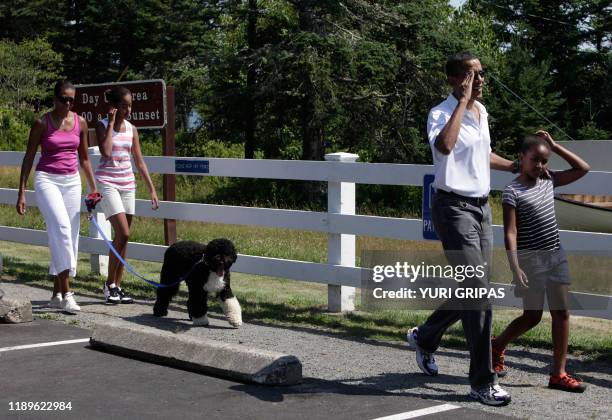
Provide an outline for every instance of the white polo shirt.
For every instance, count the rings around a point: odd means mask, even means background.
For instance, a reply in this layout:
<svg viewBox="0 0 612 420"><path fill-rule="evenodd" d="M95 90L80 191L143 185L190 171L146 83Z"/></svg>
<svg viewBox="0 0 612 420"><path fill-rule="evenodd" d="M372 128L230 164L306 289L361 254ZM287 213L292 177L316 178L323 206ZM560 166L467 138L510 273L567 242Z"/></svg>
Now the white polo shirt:
<svg viewBox="0 0 612 420"><path fill-rule="evenodd" d="M451 93L447 99L432 109L428 115L427 128L429 141L433 156L435 172L434 188L456 193L467 197L479 197L488 196L490 189L490 154L492 150L490 146L490 137L488 125L488 115L484 106L476 101L474 105L478 107L480 114L480 123L476 120L472 113L466 110L462 120L457 141L450 154L444 155L436 149L434 144L437 137L449 120L458 103L457 99Z"/></svg>

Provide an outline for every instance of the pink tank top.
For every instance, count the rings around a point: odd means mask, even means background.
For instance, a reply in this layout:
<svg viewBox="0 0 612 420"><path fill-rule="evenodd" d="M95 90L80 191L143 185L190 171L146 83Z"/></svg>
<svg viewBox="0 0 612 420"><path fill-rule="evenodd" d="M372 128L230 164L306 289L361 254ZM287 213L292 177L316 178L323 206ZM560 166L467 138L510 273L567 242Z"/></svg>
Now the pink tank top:
<svg viewBox="0 0 612 420"><path fill-rule="evenodd" d="M41 142L41 157L35 170L55 174L64 175L73 174L78 171L78 155L77 151L80 143L80 120L77 114L73 112L74 124L73 130L67 131L62 131L54 128L51 122L50 114L48 112L44 117L46 121L46 133Z"/></svg>

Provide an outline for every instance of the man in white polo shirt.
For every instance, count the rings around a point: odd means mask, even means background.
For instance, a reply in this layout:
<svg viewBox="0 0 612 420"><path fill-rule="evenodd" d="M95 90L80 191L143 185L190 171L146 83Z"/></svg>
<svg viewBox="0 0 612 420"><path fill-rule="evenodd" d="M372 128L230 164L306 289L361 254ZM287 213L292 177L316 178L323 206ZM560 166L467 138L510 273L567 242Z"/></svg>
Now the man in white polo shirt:
<svg viewBox="0 0 612 420"><path fill-rule="evenodd" d="M490 267L493 241L491 211L488 201L490 186L490 168L511 171L516 170L516 164L493 153L491 148L486 109L478 100L482 97L484 82L484 71L478 57L466 52L449 57L446 64L447 79L453 90L446 100L433 108L429 113L427 127L435 169L435 179L433 185L436 191L432 207L433 222L437 234L441 239L447 258L452 265L461 264ZM497 377L491 366L491 335L492 313L487 301L460 302L456 299L449 299L429 316L424 324L409 331L407 337L410 344L416 348L417 364L426 375L437 375L438 371L433 354L436 350L446 329L457 321L461 319L470 352L470 371L471 397L487 405L507 405L511 398L497 383ZM468 287L486 287L488 283L488 273L484 278L476 279L470 283L462 283Z"/></svg>

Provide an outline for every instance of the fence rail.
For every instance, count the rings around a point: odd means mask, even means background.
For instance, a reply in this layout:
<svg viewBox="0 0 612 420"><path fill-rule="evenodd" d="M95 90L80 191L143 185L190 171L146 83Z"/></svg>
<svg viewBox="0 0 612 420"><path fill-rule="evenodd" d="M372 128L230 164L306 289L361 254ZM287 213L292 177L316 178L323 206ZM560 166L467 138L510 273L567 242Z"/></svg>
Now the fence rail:
<svg viewBox="0 0 612 420"><path fill-rule="evenodd" d="M336 182L362 184L401 185L422 186L424 174L433 173L432 165L376 163L362 163L342 161L302 161L192 157L170 157L150 156L145 158L150 173L154 173L198 176L240 177L253 178ZM592 171L576 182L556 189L560 194L580 194L609 195L612 189L612 172ZM198 173L176 170L176 162L179 158L182 161L209 161L209 173ZM516 176L505 172L491 171L491 189L500 191ZM20 166L24 152L0 152L0 166ZM91 156L94 165L97 165L99 157Z"/></svg>
<svg viewBox="0 0 612 420"><path fill-rule="evenodd" d="M333 154L326 156L326 162L200 158L144 157L150 172L181 175L245 177L321 181L328 181L328 212L317 212L161 201L159 211L152 211L148 200L136 200L136 215L148 217L314 231L328 233L328 263L318 263L245 255L241 255L233 269L238 272L330 284L329 304L330 310L352 310L354 306L354 288L359 287L364 269L355 266L355 235L411 240L422 240L422 220L360 215L354 215L355 194L354 183L422 186L424 175L434 172L431 165L376 164L352 162L357 155ZM612 234L568 231L560 231L561 239L567 251L612 251ZM577 182L558 190L564 193L589 194L609 194L612 183L612 172L592 172ZM582 307L599 309L584 310L579 314L612 319L612 298L608 296L572 292L572 298ZM0 240L37 245L47 245L46 232L0 225ZM165 246L129 243L128 258L161 262ZM81 237L80 250L95 255L105 255L108 249L100 238ZM208 162L208 173L177 172L177 161ZM0 152L0 166L19 166L23 158L23 152ZM492 189L501 189L513 178L510 174L492 171ZM0 204L15 204L17 189L0 188ZM495 246L503 246L503 227L493 226ZM508 292L501 305L520 307L520 301ZM29 190L25 197L29 206L36 206L35 194ZM98 157L92 154L93 164L97 163Z"/></svg>

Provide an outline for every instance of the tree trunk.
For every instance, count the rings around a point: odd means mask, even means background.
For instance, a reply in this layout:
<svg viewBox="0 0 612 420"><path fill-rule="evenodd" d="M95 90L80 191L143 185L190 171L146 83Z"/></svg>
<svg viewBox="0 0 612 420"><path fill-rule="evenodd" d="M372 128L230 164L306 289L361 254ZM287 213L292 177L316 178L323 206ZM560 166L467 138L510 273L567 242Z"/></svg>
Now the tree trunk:
<svg viewBox="0 0 612 420"><path fill-rule="evenodd" d="M301 76L305 87L305 96L302 103L302 160L323 160L323 122L318 111L316 97L317 93L312 79L312 75L307 71ZM308 4L301 4L298 8L298 14L300 30L306 32L321 33L322 29L317 25L314 12Z"/></svg>
<svg viewBox="0 0 612 420"><path fill-rule="evenodd" d="M315 93L311 90L304 100L302 110L303 114L302 119L302 130L303 134L302 138L303 142L302 147L302 160L314 160L321 161L324 157L324 124L317 112L315 100ZM315 203L324 204L325 184L321 182L312 181L305 184L306 200L311 203Z"/></svg>
<svg viewBox="0 0 612 420"><path fill-rule="evenodd" d="M256 113L254 96L255 92L256 78L256 65L254 57L254 53L257 43L257 33L256 28L258 11L257 6L257 0L249 0L249 6L247 32L247 39L249 50L248 57L247 84L246 88L247 92L247 99L245 120L245 141L244 150L246 159L253 159L255 150Z"/></svg>
<svg viewBox="0 0 612 420"><path fill-rule="evenodd" d="M321 116L321 109L317 108L321 106L317 101L317 90L311 75L307 68L302 75L302 82L304 87L304 96L301 107L302 131L302 160L323 160L324 156L324 122ZM299 26L301 31L306 32L315 33L321 35L324 29L318 24L312 3L308 2L301 3L295 2L298 9ZM318 203L323 204L323 200L325 189L325 184L321 182L312 182L306 183L305 187L306 199L311 203Z"/></svg>
<svg viewBox="0 0 612 420"><path fill-rule="evenodd" d="M323 160L324 155L323 150L323 135L324 131L323 127L323 123L317 114L314 92L310 92L304 100L302 110L302 160Z"/></svg>

